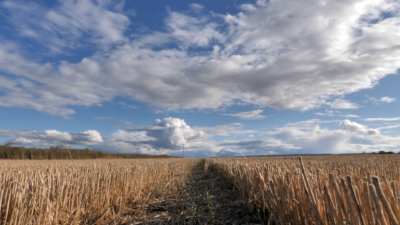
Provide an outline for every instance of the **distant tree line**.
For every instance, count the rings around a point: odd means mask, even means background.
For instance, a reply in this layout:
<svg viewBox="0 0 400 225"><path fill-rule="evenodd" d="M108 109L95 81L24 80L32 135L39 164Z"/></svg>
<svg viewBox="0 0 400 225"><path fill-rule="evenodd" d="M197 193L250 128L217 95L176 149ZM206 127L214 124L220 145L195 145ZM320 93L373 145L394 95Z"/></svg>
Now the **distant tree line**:
<svg viewBox="0 0 400 225"><path fill-rule="evenodd" d="M18 146L13 146L11 142L9 142L3 145L0 144L0 159L17 159L40 160L65 159L71 159L71 155L73 159L90 159L107 158L105 159L128 158L171 158L174 156L162 155L158 155L150 156L152 155L130 154L120 154L106 153L99 150L81 149L68 149L63 146L54 146L47 148L41 148Z"/></svg>
<svg viewBox="0 0 400 225"><path fill-rule="evenodd" d="M388 152L384 151L379 151L378 153L376 152L371 152L371 154L395 154L395 153L391 151L386 151ZM400 155L400 152L399 153Z"/></svg>

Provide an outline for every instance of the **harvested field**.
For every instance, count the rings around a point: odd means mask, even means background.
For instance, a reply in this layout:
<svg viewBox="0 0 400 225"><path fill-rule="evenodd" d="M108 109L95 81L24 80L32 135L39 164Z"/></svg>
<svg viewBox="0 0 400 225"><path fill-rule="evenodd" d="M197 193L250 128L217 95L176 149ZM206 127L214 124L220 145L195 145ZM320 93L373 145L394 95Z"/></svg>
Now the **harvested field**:
<svg viewBox="0 0 400 225"><path fill-rule="evenodd" d="M339 156L282 157L220 158L202 160L196 159L136 159L60 161L0 161L0 224L118 224L122 225L141 224L292 224L296 225L321 224L361 224L381 225L400 224L400 197L399 190L400 174L400 155L343 155Z"/></svg>
<svg viewBox="0 0 400 225"><path fill-rule="evenodd" d="M227 224L231 225L250 224L260 224L263 220L262 215L256 212L252 212L246 200L240 197L239 193L235 187L227 183L225 179L219 174L209 171L206 177L204 170L204 160L202 160L188 173L184 183L178 191L178 195L166 195L160 196L152 201L146 206L141 218L134 220L132 224L151 224L155 225L168 224L185 224L189 225L194 224Z"/></svg>
<svg viewBox="0 0 400 225"><path fill-rule="evenodd" d="M111 220L116 224L122 224L124 219L134 218L138 211L149 201L159 195L171 194L167 192L177 191L178 179L199 161L198 159L144 159L140 160L134 159L114 159L110 160L82 160L68 161L64 160L44 161L30 161L16 160L10 161L4 160L0 161L0 224L98 224L104 224Z"/></svg>
<svg viewBox="0 0 400 225"><path fill-rule="evenodd" d="M231 158L211 159L206 161L207 168L222 175L239 190L242 196L248 199L249 203L262 210L266 214L270 214L269 221L276 224L365 224L399 224L400 219L399 206L400 156L396 155L356 155L328 156L300 157L240 158Z"/></svg>

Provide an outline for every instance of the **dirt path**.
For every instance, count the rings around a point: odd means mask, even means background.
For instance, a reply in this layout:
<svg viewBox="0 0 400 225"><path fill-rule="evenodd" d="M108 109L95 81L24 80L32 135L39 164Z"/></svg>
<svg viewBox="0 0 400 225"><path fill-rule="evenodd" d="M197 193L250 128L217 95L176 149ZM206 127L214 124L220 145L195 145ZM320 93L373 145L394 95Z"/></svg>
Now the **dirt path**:
<svg viewBox="0 0 400 225"><path fill-rule="evenodd" d="M237 191L232 186L228 184L217 174L211 173L206 177L203 170L204 164L204 160L191 170L191 172L185 180L185 184L178 190L178 197L168 197L156 199L148 204L144 209L141 219L132 220L124 224L130 225L137 224L227 224L260 224L260 216L250 212L248 207L245 202L240 199Z"/></svg>

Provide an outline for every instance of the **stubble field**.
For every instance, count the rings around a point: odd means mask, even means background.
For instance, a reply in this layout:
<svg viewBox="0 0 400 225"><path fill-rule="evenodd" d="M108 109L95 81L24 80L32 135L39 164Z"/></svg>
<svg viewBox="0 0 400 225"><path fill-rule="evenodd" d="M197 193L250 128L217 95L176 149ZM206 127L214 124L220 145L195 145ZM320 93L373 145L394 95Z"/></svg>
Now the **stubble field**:
<svg viewBox="0 0 400 225"><path fill-rule="evenodd" d="M132 215L139 210L141 205L158 195L162 195L175 190L180 177L199 160L193 159L114 159L110 160L53 160L49 161L45 160L36 161L32 160L0 160L0 224L100 224L112 220L121 223L127 213Z"/></svg>
<svg viewBox="0 0 400 225"><path fill-rule="evenodd" d="M0 224L172 224L312 224L363 224L381 225L400 224L400 186L400 156L396 154L390 155L366 155L287 157L215 158L203 160L197 159L124 159L98 160L53 160L49 161L9 160L0 160Z"/></svg>
<svg viewBox="0 0 400 225"><path fill-rule="evenodd" d="M243 198L247 199L249 203L263 214L268 216L268 221L278 224L379 224L399 224L400 218L399 190L400 172L399 168L400 158L398 154L388 155L379 155L366 154L362 155L322 156L305 157L301 158L297 157L244 158L237 159L233 158L211 159L207 161L208 168L222 175L239 190Z"/></svg>

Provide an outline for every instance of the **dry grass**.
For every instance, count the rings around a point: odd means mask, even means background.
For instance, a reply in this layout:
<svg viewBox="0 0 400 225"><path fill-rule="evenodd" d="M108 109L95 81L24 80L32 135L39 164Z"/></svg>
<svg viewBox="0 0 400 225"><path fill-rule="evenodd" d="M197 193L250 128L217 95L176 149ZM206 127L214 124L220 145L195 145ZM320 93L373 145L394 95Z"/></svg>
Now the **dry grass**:
<svg viewBox="0 0 400 225"><path fill-rule="evenodd" d="M141 208L146 203L157 195L161 195L176 190L176 177L183 177L183 168L191 168L200 160L192 159L113 159L111 160L85 160L75 161L75 165L66 160L48 161L0 161L0 224L50 224L101 224L106 221L119 220L119 223L123 223L122 219L128 214L134 216Z"/></svg>
<svg viewBox="0 0 400 225"><path fill-rule="evenodd" d="M270 215L269 219L271 223L282 224L361 224L379 224L384 225L399 224L400 218L399 190L400 172L399 167L400 155L356 155L354 156L327 156L305 157L301 160L297 157L249 158L234 158L210 159L206 161L205 170L212 170L221 174L240 190L241 195L247 198L250 204Z"/></svg>

